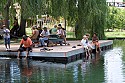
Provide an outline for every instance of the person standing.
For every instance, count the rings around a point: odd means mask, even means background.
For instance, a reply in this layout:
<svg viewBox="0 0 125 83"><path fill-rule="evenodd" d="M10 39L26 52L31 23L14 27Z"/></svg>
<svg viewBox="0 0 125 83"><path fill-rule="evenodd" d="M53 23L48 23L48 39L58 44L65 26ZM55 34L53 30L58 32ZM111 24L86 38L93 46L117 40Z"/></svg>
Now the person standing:
<svg viewBox="0 0 125 83"><path fill-rule="evenodd" d="M18 54L17 59L19 59L20 55L21 52L26 51L26 55L25 59L28 57L29 53L30 50L31 52L32 48L32 40L28 37L25 35L23 35L23 37L20 43L20 48L18 50Z"/></svg>
<svg viewBox="0 0 125 83"><path fill-rule="evenodd" d="M6 50L10 50L10 30L5 27L7 26L3 25L3 32L4 42L6 49Z"/></svg>

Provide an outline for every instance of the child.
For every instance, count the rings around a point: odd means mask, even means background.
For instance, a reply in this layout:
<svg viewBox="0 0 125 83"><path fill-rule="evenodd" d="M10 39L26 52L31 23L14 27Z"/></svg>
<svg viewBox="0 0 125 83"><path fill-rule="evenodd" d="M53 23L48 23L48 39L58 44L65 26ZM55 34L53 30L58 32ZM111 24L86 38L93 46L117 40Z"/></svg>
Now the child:
<svg viewBox="0 0 125 83"><path fill-rule="evenodd" d="M94 33L92 39L92 43L95 45L96 51L97 54L99 52L97 51L101 51L99 41L98 43L99 39L96 34L97 33Z"/></svg>
<svg viewBox="0 0 125 83"><path fill-rule="evenodd" d="M96 53L101 52L100 45L100 44L97 39L95 45L96 49Z"/></svg>
<svg viewBox="0 0 125 83"><path fill-rule="evenodd" d="M7 26L3 25L3 33L4 41L6 49L6 50L10 50L10 30L5 27Z"/></svg>
<svg viewBox="0 0 125 83"><path fill-rule="evenodd" d="M88 59L91 54L90 53L90 49L91 47L88 41L88 39L86 35L84 35L82 40L81 41L82 45L85 50L86 54L86 59Z"/></svg>

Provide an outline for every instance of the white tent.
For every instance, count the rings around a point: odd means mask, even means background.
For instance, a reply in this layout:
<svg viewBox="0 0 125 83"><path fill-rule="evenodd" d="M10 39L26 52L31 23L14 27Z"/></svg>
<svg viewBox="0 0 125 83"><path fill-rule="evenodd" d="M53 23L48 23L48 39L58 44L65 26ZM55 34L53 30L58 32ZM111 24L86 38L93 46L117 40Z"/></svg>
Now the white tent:
<svg viewBox="0 0 125 83"><path fill-rule="evenodd" d="M123 0L107 0L107 2L123 2Z"/></svg>

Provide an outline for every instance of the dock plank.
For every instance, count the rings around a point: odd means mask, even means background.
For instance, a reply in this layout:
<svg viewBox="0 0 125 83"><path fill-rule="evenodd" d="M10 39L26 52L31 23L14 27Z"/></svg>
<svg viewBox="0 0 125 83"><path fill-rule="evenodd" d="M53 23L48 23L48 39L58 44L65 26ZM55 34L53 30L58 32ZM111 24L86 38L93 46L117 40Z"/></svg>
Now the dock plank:
<svg viewBox="0 0 125 83"><path fill-rule="evenodd" d="M33 48L33 50L34 51L30 52L29 56L42 57L67 57L77 54L85 52L84 51L82 47L83 46L78 46L76 45L81 44L80 41L66 41L71 44L69 46L65 46L64 44L64 46L60 46L48 47L46 48L52 49L54 50L46 51L42 51L42 52L39 50L43 48L41 47L37 48ZM16 45L11 45L11 51L7 51L5 50L5 46L4 45L0 45L0 55L13 55L17 56L17 49L19 48L19 44L14 44ZM113 44L113 41L111 40L100 40L99 43L100 41L100 45L101 47L106 46ZM25 52L22 52L21 56L25 56L26 55ZM76 48L71 48L74 46L76 46Z"/></svg>

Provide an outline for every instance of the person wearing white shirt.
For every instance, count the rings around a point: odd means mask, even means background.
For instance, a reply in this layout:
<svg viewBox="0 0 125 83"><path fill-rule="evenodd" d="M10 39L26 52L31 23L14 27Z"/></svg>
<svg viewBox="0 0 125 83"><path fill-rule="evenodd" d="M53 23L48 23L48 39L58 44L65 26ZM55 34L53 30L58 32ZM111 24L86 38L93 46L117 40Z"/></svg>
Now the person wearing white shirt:
<svg viewBox="0 0 125 83"><path fill-rule="evenodd" d="M57 33L57 35L61 36L59 37L65 40L64 41L64 42L66 46L66 31L64 30L63 29L60 23L58 26Z"/></svg>
<svg viewBox="0 0 125 83"><path fill-rule="evenodd" d="M4 43L7 51L8 50L10 49L10 31L11 30L7 29L5 25L3 25L3 31Z"/></svg>
<svg viewBox="0 0 125 83"><path fill-rule="evenodd" d="M41 47L44 47L45 45L45 41L49 41L48 40L50 34L48 30L47 31L47 27L44 27L43 30L40 35L39 41L41 45Z"/></svg>
<svg viewBox="0 0 125 83"><path fill-rule="evenodd" d="M84 35L82 41L81 39L81 43L86 53L86 59L89 59L87 58L91 55L89 49L89 48L93 48L92 47L89 43L86 35Z"/></svg>

